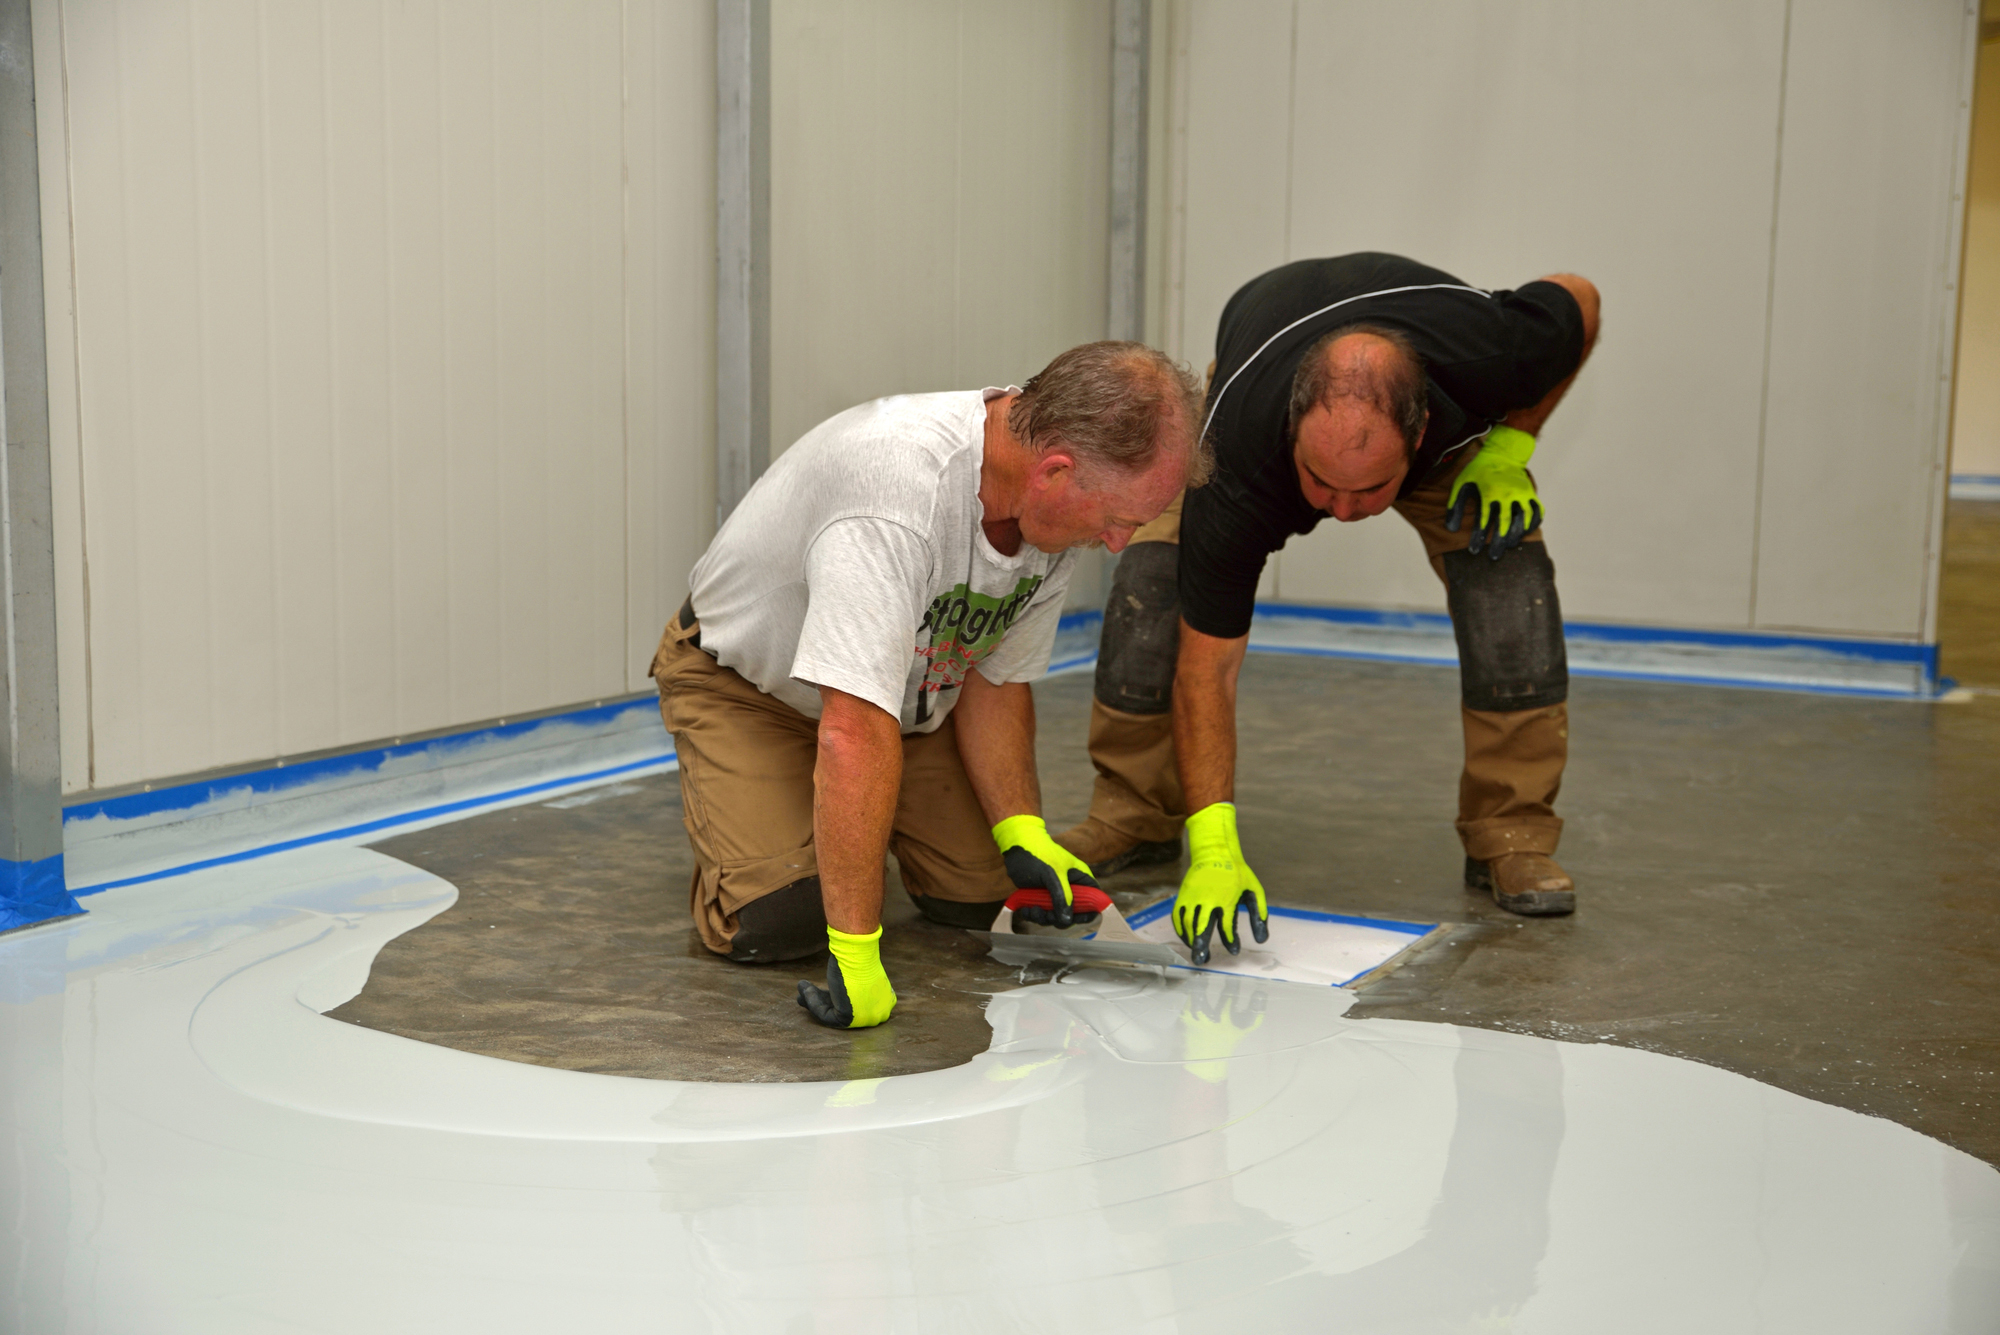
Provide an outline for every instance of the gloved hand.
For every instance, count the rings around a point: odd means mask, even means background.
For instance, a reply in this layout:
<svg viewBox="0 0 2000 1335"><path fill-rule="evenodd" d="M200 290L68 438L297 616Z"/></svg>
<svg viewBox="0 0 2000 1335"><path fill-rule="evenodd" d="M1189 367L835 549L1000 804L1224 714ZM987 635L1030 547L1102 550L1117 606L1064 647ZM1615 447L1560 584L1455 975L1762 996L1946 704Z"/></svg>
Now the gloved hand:
<svg viewBox="0 0 2000 1335"><path fill-rule="evenodd" d="M1041 816L1019 815L1008 818L992 828L1008 873L1020 893L1009 898L1006 905L1025 921L1061 928L1070 927L1077 904L1072 887L1098 888L1087 864L1053 841ZM1096 907L1084 911L1099 911L1110 901L1099 892L1095 898Z"/></svg>
<svg viewBox="0 0 2000 1335"><path fill-rule="evenodd" d="M1495 562L1541 525L1542 511L1534 485L1525 470L1537 443L1534 436L1504 425L1491 428L1476 456L1461 469L1448 496L1446 529L1456 534L1469 513L1473 522L1467 550L1474 556L1487 549Z"/></svg>
<svg viewBox="0 0 2000 1335"><path fill-rule="evenodd" d="M1205 964L1210 957L1209 936L1218 929L1224 945L1232 955L1241 953L1235 918L1239 908L1250 911L1253 936L1260 945L1268 939L1268 906L1263 888L1243 857L1237 832L1234 803L1222 802L1207 806L1187 817L1191 861L1171 913L1175 934L1189 946L1194 964Z"/></svg>
<svg viewBox="0 0 2000 1335"><path fill-rule="evenodd" d="M798 1001L818 1023L829 1027L851 1029L873 1027L889 1019L898 1000L880 961L879 946L882 930L879 926L871 934L853 935L828 927L829 948L832 954L827 966L827 988L822 989L805 980L798 981Z"/></svg>

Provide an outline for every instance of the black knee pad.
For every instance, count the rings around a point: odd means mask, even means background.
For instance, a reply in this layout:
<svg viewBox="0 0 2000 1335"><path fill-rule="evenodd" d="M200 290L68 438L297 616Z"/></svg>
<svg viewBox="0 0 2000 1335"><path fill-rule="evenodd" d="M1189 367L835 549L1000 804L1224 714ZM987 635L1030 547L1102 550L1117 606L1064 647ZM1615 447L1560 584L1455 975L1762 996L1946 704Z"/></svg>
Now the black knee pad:
<svg viewBox="0 0 2000 1335"><path fill-rule="evenodd" d="M1147 542L1128 547L1117 564L1108 598L1094 681L1095 698L1107 707L1131 714L1159 714L1169 712L1178 645L1177 543Z"/></svg>
<svg viewBox="0 0 2000 1335"><path fill-rule="evenodd" d="M944 900L933 896L911 894L911 898L921 914L929 921L950 927L979 931L989 930L1006 900L970 903Z"/></svg>
<svg viewBox="0 0 2000 1335"><path fill-rule="evenodd" d="M737 930L727 957L735 962L767 963L798 959L827 948L826 924L819 877L813 876L792 883L744 905L737 913Z"/></svg>
<svg viewBox="0 0 2000 1335"><path fill-rule="evenodd" d="M1561 616L1552 563L1542 542L1524 543L1497 561L1461 550L1445 554L1449 606L1459 651L1463 702L1467 708L1484 711L1509 711L1549 707L1566 701L1568 677Z"/></svg>

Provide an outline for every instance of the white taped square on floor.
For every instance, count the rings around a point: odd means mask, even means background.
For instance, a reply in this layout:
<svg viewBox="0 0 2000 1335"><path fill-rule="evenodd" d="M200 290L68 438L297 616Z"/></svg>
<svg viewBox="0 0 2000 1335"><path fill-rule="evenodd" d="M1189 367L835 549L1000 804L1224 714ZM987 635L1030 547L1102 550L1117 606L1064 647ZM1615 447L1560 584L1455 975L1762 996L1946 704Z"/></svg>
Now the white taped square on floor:
<svg viewBox="0 0 2000 1335"><path fill-rule="evenodd" d="M1169 917L1173 901L1169 898L1137 912L1126 921L1141 941L1166 944L1188 962L1181 966L1192 970L1338 986L1350 985L1389 963L1429 934L1436 925L1271 906L1268 941L1260 945L1249 935L1247 915L1238 915L1243 951L1231 956L1218 940L1212 943L1209 963L1193 966L1186 946L1175 937Z"/></svg>

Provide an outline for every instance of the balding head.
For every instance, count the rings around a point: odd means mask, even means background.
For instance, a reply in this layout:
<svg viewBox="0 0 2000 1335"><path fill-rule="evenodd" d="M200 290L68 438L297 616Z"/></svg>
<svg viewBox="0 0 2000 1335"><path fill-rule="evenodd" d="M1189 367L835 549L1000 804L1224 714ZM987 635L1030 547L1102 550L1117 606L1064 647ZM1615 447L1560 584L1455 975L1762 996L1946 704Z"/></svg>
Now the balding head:
<svg viewBox="0 0 2000 1335"><path fill-rule="evenodd" d="M1427 388L1421 359L1401 334L1383 328L1357 325L1331 331L1311 348L1294 377L1290 408L1295 461L1302 491L1311 505L1345 523L1381 513L1394 501L1428 421Z"/></svg>

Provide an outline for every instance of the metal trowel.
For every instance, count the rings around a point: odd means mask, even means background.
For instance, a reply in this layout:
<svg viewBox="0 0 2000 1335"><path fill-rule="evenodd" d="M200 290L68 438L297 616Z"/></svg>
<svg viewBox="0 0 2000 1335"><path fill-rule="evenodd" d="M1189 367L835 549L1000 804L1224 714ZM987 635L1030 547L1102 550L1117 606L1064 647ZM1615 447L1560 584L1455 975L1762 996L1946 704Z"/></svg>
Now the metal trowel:
<svg viewBox="0 0 2000 1335"><path fill-rule="evenodd" d="M1050 933L1021 933L1013 931L1010 911L1003 909L992 930L970 933L987 941L992 958L1015 967L1044 961L1075 965L1113 965L1151 967L1166 967L1186 964L1186 959L1165 944L1140 941L1114 905L1103 909L1097 931L1089 939Z"/></svg>

